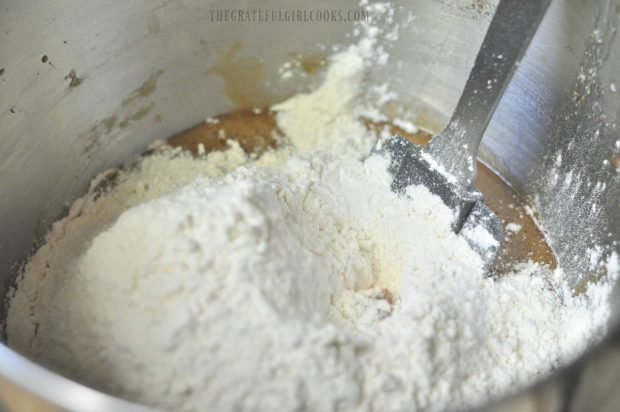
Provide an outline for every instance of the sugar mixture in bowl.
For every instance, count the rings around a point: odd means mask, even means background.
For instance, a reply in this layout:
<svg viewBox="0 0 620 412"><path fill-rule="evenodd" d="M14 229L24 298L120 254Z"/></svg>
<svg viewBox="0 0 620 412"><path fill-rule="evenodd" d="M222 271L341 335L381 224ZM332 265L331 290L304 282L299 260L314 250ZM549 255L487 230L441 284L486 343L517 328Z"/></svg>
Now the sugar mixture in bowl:
<svg viewBox="0 0 620 412"><path fill-rule="evenodd" d="M489 275L466 240L451 230L452 212L424 187L410 187L404 197L391 192L387 158L368 154L379 137L397 132L419 142L429 136L399 129L371 116L374 107L362 98L365 73L377 47L369 38L331 57L323 84L311 93L298 95L268 109L235 113L207 120L206 124L152 147L146 154L121 170L107 172L94 179L89 193L75 202L66 217L54 224L42 247L32 256L12 293L7 321L8 345L59 373L116 396L163 409L190 411L274 410L359 411L443 410L473 406L520 388L575 357L602 332L608 313L596 285L574 296L541 233L511 190L482 165L478 185L507 227L503 254Z"/></svg>

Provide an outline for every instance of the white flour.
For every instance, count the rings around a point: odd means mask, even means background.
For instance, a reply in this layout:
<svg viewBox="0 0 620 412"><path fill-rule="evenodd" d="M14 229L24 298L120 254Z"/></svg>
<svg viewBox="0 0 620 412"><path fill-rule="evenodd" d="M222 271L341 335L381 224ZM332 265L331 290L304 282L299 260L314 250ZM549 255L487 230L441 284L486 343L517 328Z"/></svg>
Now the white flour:
<svg viewBox="0 0 620 412"><path fill-rule="evenodd" d="M288 138L281 150L269 152L256 161L248 159L233 141L229 150L196 158L164 147L118 176L116 184L101 194L95 189L74 204L68 216L55 224L45 243L28 264L11 301L7 323L8 344L41 363L104 391L149 405L174 410L319 410L401 411L462 408L517 389L577 355L602 328L607 317L606 286L592 286L586 294L573 298L559 269L553 272L528 262L498 281L484 276L480 259L463 238L450 231L452 212L424 188L410 187L408 199L391 193L386 158L366 158L375 138L359 122L361 81L374 43L368 40L334 57L323 86L312 94L298 96L275 107L278 123ZM615 255L607 267L617 272L619 266Z"/></svg>

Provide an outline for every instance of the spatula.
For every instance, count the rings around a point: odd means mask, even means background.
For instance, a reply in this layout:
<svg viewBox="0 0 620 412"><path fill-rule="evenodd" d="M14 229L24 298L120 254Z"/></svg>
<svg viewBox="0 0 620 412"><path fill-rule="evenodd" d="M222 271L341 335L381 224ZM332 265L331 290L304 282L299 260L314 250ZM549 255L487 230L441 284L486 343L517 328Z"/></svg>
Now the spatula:
<svg viewBox="0 0 620 412"><path fill-rule="evenodd" d="M500 249L502 241L502 228L496 216L483 202L483 195L473 185L476 175L476 159L480 142L498 103L545 13L551 0L500 0L457 106L446 128L432 139L427 146L421 147L397 136L380 141L374 151L390 157L390 171L393 176L392 190L402 194L409 185L424 185L433 193L439 196L454 212L453 231L461 234L480 255L487 268L493 262Z"/></svg>

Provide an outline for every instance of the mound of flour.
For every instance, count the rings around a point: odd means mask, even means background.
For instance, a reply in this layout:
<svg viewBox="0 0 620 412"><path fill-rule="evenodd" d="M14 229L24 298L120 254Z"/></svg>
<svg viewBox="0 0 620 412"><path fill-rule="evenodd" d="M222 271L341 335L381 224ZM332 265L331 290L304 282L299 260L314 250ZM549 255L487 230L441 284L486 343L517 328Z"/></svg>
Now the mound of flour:
<svg viewBox="0 0 620 412"><path fill-rule="evenodd" d="M392 193L385 157L366 157L376 138L359 121L363 75L375 44L367 40L335 56L321 88L309 94L299 95L273 108L286 139L281 148L252 161L232 140L228 150L196 158L165 146L118 175L115 184L103 191L96 180L90 192L73 205L68 216L54 225L46 241L28 263L11 300L7 322L8 344L35 360L81 382L127 399L170 410L361 410L441 410L472 405L517 389L577 355L602 328L607 316L603 286L592 286L585 295L573 298L559 269L554 272L527 262L519 270L500 279L485 278L480 259L465 240L451 231L452 212L423 187L410 187L406 198Z"/></svg>

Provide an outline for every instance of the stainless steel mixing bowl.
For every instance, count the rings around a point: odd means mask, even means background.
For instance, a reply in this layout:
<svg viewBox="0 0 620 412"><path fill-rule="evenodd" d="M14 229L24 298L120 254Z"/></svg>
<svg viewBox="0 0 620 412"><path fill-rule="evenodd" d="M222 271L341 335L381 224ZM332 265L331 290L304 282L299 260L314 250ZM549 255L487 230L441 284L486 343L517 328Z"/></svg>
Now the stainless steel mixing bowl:
<svg viewBox="0 0 620 412"><path fill-rule="evenodd" d="M216 10L357 9L356 1L264 1L135 0L128 2L61 0L47 2L0 0L0 290L3 297L13 284L20 265L70 202L85 191L91 178L103 169L118 165L139 153L154 139L166 137L203 121L205 117L242 107L267 105L316 84L322 72L280 82L277 69L290 58L325 56L334 44L351 44L351 22L218 22ZM620 236L618 130L616 124L620 110L620 40L616 34L620 10L620 0L555 0L498 110L483 143L482 157L537 206L538 217L576 288L597 274L587 255L594 244L607 245L607 255ZM398 101L417 123L433 131L440 130L453 110L495 5L491 0L412 0L396 4L393 24L401 24L400 36L392 50L391 64L376 67L368 81L378 84L388 81L400 94ZM620 335L616 326L620 297L613 296L613 313L609 337L581 359L516 396L490 407L494 410L618 410L620 387ZM30 362L4 345L0 345L0 388L20 386L31 396L64 408L84 411L107 410L132 410L141 408L71 382ZM1 391L7 402L15 390ZM381 20L380 12L370 12L371 18ZM386 112L399 110L388 105Z"/></svg>

